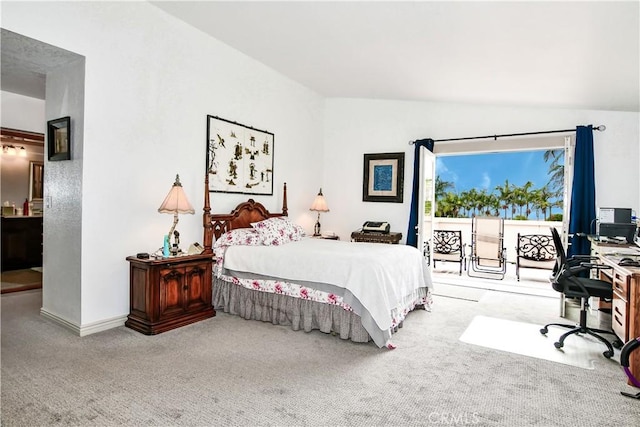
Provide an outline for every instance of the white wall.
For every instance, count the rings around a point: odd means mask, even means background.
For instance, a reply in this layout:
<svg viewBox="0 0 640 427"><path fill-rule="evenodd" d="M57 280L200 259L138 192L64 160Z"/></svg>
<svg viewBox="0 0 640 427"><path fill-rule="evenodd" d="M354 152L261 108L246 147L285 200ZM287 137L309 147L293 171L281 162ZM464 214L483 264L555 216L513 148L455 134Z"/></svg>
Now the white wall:
<svg viewBox="0 0 640 427"><path fill-rule="evenodd" d="M32 145L24 145L27 152L27 157L0 155L0 202L8 201L15 203L17 207L22 207L24 200L29 196L29 166L31 161L43 161L44 148ZM39 133L43 133L46 126L45 115L45 104L43 100L4 91L0 91L0 119L2 127Z"/></svg>
<svg viewBox="0 0 640 427"><path fill-rule="evenodd" d="M40 133L45 133L46 126L45 113L45 101L40 99L30 97L1 90L0 95L0 118L2 127Z"/></svg>
<svg viewBox="0 0 640 427"><path fill-rule="evenodd" d="M323 191L332 211L322 215L323 230L333 230L344 240L366 220L385 220L390 222L392 229L403 233L403 242L406 238L410 203L413 160L413 146L408 145L409 141L425 138L441 139L574 128L578 125L606 125L606 132L594 132L596 188L596 202L598 206L618 206L631 207L640 213L638 158L639 154L639 113L507 107L420 102L349 99L328 99L326 103L325 126ZM363 153L405 152L405 173L404 200L403 204L362 202Z"/></svg>
<svg viewBox="0 0 640 427"><path fill-rule="evenodd" d="M203 184L205 168L206 115L210 114L275 133L274 196L253 197L275 212L280 209L282 182L288 183L290 216L311 231L314 219L308 209L321 182L323 100L318 95L148 4L141 2L56 2L52 3L2 2L3 28L79 54L86 57L82 194L81 288L82 305L79 328L95 328L97 324L125 316L129 310L128 265L124 257L143 251L152 251L159 248L173 218L156 212L178 172L196 212L194 216L182 215L178 226L184 246L202 239ZM227 212L249 196L211 193L212 211ZM55 290L60 284L44 281L44 286ZM65 248L46 247L45 251L61 251Z"/></svg>
<svg viewBox="0 0 640 427"><path fill-rule="evenodd" d="M84 58L78 57L47 72L46 81L46 115L47 121L70 116L70 159L62 161L49 161L48 143L46 147L47 157L44 170L43 267L43 293L41 313L73 325L81 325L82 313L82 297L92 295L82 291L82 271L83 203L83 180L84 110L85 62Z"/></svg>

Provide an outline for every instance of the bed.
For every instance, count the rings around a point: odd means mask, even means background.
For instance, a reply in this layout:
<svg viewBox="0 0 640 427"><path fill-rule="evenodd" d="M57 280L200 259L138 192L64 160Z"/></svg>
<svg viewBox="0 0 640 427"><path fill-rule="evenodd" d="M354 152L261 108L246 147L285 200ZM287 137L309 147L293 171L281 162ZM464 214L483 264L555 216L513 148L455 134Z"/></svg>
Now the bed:
<svg viewBox="0 0 640 427"><path fill-rule="evenodd" d="M328 240L305 236L303 230L288 219L286 188L284 183L282 212L272 214L261 204L251 199L238 205L231 213L212 214L210 210L208 176L205 180L204 227L204 251L213 255L213 305L215 309L245 318L289 326L294 330L318 330L356 342L373 342L379 347L395 348L390 338L401 326L408 313L417 308L430 310L432 302L431 294L432 282L426 263L418 250L410 246Z"/></svg>

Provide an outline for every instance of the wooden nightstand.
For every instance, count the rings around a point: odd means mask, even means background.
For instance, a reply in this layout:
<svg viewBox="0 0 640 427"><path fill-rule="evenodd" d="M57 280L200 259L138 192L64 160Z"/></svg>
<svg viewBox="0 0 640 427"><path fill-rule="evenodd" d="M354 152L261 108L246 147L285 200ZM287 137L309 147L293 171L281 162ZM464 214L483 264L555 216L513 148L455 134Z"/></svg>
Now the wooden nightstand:
<svg viewBox="0 0 640 427"><path fill-rule="evenodd" d="M212 254L207 255L194 255L157 259L142 259L132 256L126 258L130 263L130 313L125 325L144 334L153 335L215 316L215 312L212 306Z"/></svg>
<svg viewBox="0 0 640 427"><path fill-rule="evenodd" d="M379 233L366 233L358 231L351 232L351 240L355 242L387 243L388 244L398 244L402 237L402 233L396 232L391 232L387 234Z"/></svg>

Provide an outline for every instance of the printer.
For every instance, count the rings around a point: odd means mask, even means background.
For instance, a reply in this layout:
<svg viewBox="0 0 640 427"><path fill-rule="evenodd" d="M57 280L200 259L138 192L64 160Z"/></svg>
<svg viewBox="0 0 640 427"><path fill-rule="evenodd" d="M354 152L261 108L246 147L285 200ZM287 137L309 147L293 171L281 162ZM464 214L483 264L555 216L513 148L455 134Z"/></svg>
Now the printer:
<svg viewBox="0 0 640 427"><path fill-rule="evenodd" d="M599 208L598 217L598 225L597 234L601 239L602 237L615 239L616 238L622 242L626 241L629 244L633 244L636 236L636 224L632 220L632 209L628 208Z"/></svg>

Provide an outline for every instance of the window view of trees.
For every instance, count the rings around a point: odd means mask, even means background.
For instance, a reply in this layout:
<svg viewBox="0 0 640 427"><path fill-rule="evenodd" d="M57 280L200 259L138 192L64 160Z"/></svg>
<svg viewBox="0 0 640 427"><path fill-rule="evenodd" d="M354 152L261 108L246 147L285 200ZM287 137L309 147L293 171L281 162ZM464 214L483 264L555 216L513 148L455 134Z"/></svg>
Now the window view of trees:
<svg viewBox="0 0 640 427"><path fill-rule="evenodd" d="M490 192L485 189L477 189L473 188L466 191L456 192L453 183L441 180L439 175L436 175L435 189L436 217L465 218L481 215L501 216L505 219L524 220L530 219L554 221L562 220L564 177L564 150L559 149L545 151L544 160L548 167L548 182L540 188L533 188L533 183L528 181L522 185L511 184L507 178L503 184L497 186Z"/></svg>

